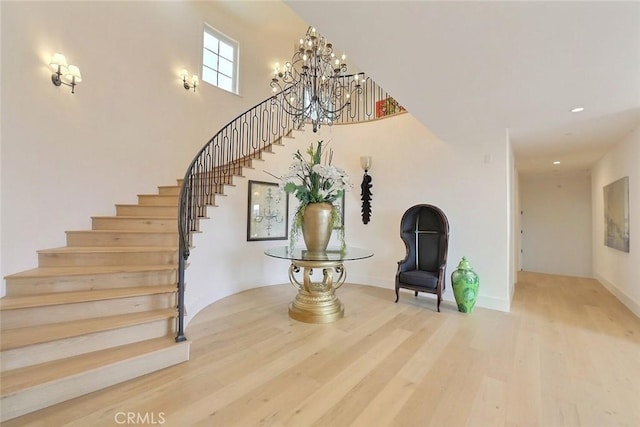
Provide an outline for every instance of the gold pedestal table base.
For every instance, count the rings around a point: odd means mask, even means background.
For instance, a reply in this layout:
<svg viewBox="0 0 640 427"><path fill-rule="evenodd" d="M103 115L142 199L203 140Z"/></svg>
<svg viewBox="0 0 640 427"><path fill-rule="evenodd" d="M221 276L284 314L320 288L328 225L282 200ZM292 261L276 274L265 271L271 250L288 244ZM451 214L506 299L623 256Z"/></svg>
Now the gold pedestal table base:
<svg viewBox="0 0 640 427"><path fill-rule="evenodd" d="M365 259L373 256L372 252L366 249L347 247L336 250L328 250L321 252L313 252L303 249L296 248L292 249L287 246L270 248L265 251L265 255L275 258L283 259L291 261L289 269L289 279L291 283L299 292L289 307L289 317L299 321L309 323L330 323L338 320L344 316L344 306L334 292L343 285L346 279L346 271L343 262Z"/></svg>
<svg viewBox="0 0 640 427"><path fill-rule="evenodd" d="M307 323L330 323L344 317L344 307L335 294L335 290L342 286L346 278L346 271L341 261L333 261L311 260L305 261L293 260L289 269L289 278L293 286L298 289L298 293L289 307L289 316L296 320ZM317 282L311 281L314 270L322 272L322 280ZM302 283L295 276L302 270ZM334 273L338 276L334 281Z"/></svg>

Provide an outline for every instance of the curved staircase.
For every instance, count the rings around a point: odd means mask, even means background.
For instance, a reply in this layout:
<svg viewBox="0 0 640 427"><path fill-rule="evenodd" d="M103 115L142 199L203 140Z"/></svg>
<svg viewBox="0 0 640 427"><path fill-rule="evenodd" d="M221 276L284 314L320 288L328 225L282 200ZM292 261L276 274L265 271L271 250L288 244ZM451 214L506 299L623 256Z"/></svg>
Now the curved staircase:
<svg viewBox="0 0 640 427"><path fill-rule="evenodd" d="M178 309L177 304L178 233L176 226L181 179L176 186L159 186L157 194L138 195L138 205L117 204L115 216L92 217L92 230L66 231L68 246L38 251L38 268L6 276L7 295L0 299L1 337L0 410L3 421L188 360L189 356L189 341L176 342ZM234 171L225 184L217 187L208 204L214 205L215 195L223 194L224 185L233 185L231 176L242 176L243 167L251 167L252 159L244 159L228 169Z"/></svg>
<svg viewBox="0 0 640 427"><path fill-rule="evenodd" d="M281 92L239 115L213 137L198 153L176 186L158 186L158 194L139 194L137 205L117 204L115 216L92 217L92 230L67 231L67 246L38 251L38 268L5 277L7 295L0 299L0 422L67 400L188 360L189 344L184 334L184 273L194 231L198 232L199 222L206 214L207 206L215 206L215 197L224 193L224 187L229 184L257 159L290 136L295 126L279 106L286 92ZM336 124L356 123L378 119L379 103L398 105L386 92L369 79L346 76L347 80L361 85L365 96L357 103L353 103ZM394 107L394 115L405 110Z"/></svg>

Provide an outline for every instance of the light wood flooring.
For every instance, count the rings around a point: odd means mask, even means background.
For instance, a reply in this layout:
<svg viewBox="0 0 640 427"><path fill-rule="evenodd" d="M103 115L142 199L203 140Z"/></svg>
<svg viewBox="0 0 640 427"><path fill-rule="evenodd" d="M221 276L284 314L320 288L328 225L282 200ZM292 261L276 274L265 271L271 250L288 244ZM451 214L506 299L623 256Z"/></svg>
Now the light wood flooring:
<svg viewBox="0 0 640 427"><path fill-rule="evenodd" d="M9 421L3 426L108 426L137 424L175 426L413 426L640 426L640 320L594 280L523 273L517 286L511 314L477 308L472 315L459 314L451 304L443 304L441 313L436 313L434 298L403 291L397 305L392 290L358 285L344 285L337 293L346 306L345 318L328 325L303 324L288 318L286 309L296 292L290 284L254 289L218 301L199 314L186 331L192 343L191 361Z"/></svg>

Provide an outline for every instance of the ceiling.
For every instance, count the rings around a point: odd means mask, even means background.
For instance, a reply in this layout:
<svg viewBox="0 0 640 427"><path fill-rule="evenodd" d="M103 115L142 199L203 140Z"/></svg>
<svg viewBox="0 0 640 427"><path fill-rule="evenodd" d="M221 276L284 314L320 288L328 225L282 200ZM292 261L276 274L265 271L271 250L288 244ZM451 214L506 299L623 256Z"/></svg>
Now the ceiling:
<svg viewBox="0 0 640 427"><path fill-rule="evenodd" d="M640 124L640 2L522 1L501 2L415 1L285 1L290 8L348 54L348 61L365 72L390 93L414 116L444 141L452 143L487 142L505 137L507 129L512 142L519 170L525 174L586 172L608 149ZM582 113L570 113L571 108L585 107Z"/></svg>

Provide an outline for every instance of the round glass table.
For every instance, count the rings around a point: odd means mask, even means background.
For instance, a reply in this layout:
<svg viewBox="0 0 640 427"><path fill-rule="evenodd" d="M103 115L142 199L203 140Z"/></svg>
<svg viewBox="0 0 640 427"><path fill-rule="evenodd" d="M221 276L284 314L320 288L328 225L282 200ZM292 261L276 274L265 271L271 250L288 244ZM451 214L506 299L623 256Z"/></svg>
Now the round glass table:
<svg viewBox="0 0 640 427"><path fill-rule="evenodd" d="M290 250L288 246L266 249L265 254L271 257L289 260L291 264L289 268L289 279L291 283L298 291L296 297L289 307L289 317L299 321L309 323L328 323L336 321L344 316L344 306L335 294L335 290L341 287L346 279L346 270L343 262L368 258L373 256L373 252L363 248L348 247L343 250L338 249L319 252L310 252L305 249L297 248ZM322 274L321 280L313 280L314 269L321 270ZM296 277L302 271L302 282Z"/></svg>

